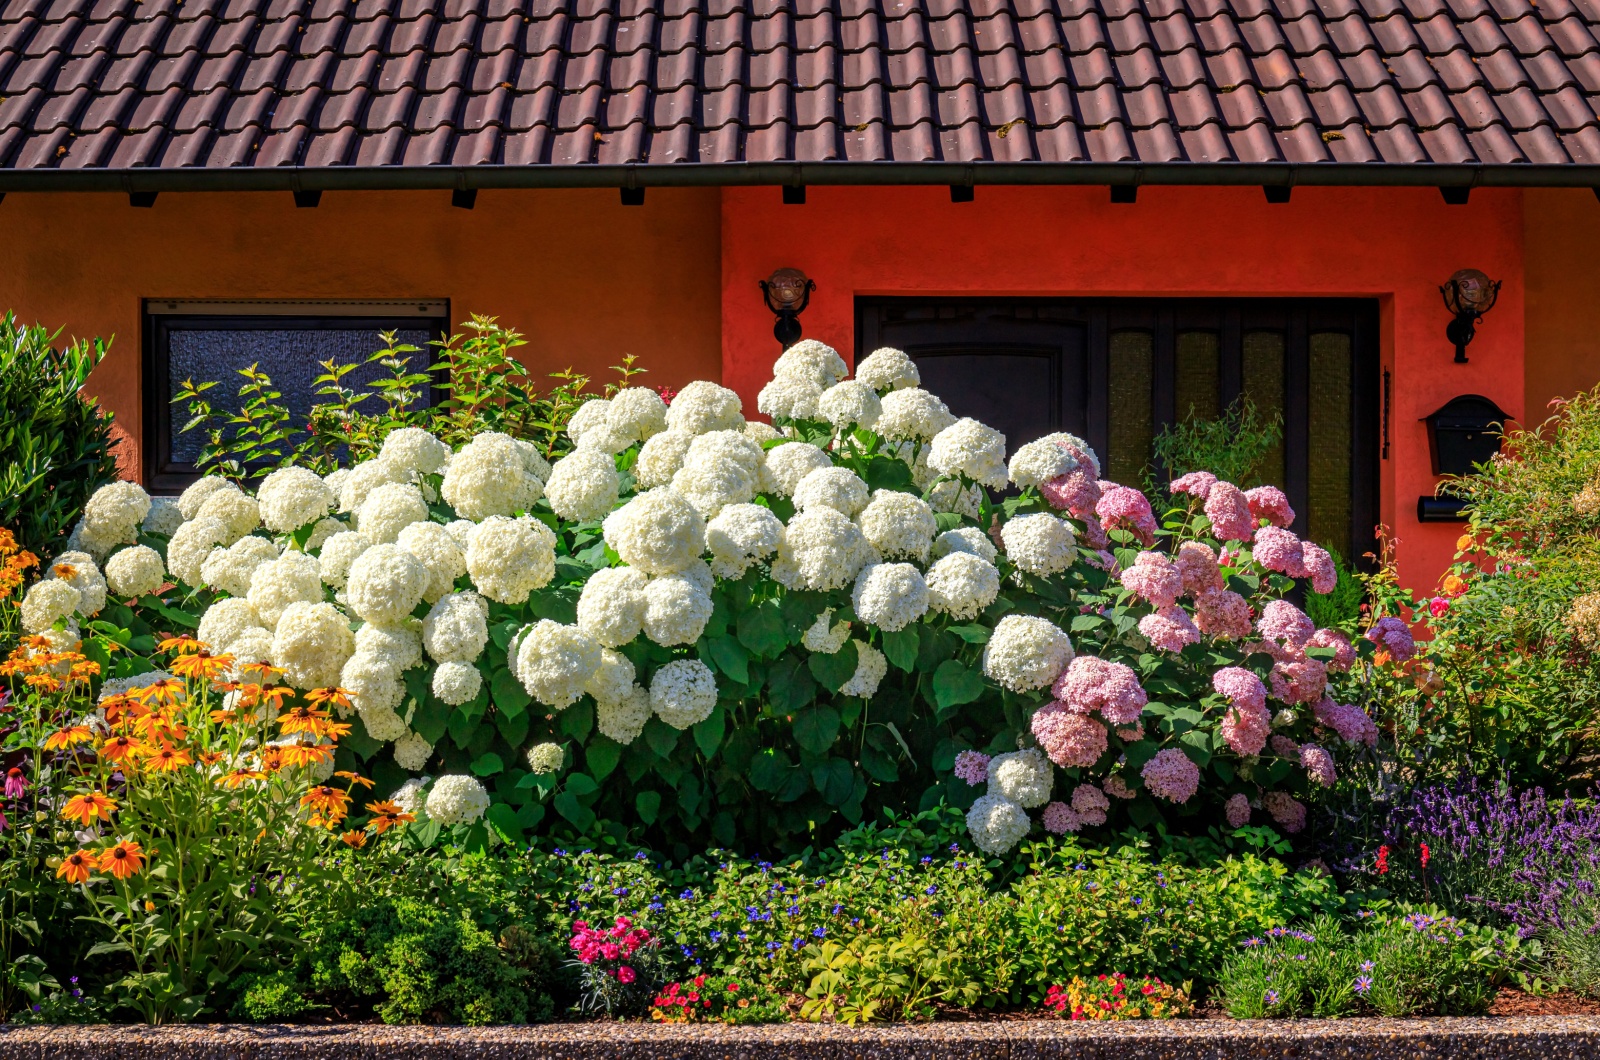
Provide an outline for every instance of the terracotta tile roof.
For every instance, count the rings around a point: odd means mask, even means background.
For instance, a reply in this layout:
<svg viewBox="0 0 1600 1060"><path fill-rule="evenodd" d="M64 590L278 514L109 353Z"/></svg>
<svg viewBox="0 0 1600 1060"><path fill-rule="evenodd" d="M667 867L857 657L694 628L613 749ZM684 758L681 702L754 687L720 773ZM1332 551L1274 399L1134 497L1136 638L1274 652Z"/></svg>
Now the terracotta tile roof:
<svg viewBox="0 0 1600 1060"><path fill-rule="evenodd" d="M0 171L265 170L325 171L330 167L566 167L688 163L917 163L1262 164L1357 163L1568 166L1600 165L1600 0L487 0L0 0Z"/></svg>

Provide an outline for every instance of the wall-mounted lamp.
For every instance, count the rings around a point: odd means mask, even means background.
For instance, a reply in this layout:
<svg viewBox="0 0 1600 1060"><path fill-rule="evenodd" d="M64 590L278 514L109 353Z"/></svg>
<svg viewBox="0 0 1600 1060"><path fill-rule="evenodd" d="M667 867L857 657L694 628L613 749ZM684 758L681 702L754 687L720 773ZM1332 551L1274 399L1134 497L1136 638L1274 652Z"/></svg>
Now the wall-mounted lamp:
<svg viewBox="0 0 1600 1060"><path fill-rule="evenodd" d="M817 285L796 268L779 268L767 279L759 282L768 307L777 317L772 333L785 351L800 340L802 332L799 316L807 307L810 295Z"/></svg>
<svg viewBox="0 0 1600 1060"><path fill-rule="evenodd" d="M1455 317L1446 328L1446 337L1455 347L1454 363L1467 363L1466 348L1475 336L1475 326L1496 302L1501 282L1491 280L1481 270L1463 269L1454 273L1440 289L1446 308Z"/></svg>

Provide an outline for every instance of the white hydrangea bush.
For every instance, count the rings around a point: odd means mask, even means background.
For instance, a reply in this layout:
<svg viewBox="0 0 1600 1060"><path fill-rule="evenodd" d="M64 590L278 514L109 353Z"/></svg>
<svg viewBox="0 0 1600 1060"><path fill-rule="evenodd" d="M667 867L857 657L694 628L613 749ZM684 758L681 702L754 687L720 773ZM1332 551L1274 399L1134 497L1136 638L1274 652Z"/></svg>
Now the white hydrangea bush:
<svg viewBox="0 0 1600 1060"><path fill-rule="evenodd" d="M485 431L454 448L417 426L391 432L374 457L323 477L302 466L279 467L252 488L210 475L167 502L120 482L91 499L75 542L23 601L22 622L34 634L88 621L108 608L145 631L184 625L214 653L273 667L294 690L344 689L342 764L377 777L381 795L406 791L425 828L487 828L507 839L543 830L643 829L722 842L787 840L891 810L955 806L979 849L1001 855L1029 835L1201 814L1201 824L1303 826L1306 794L1332 783L1337 761L1376 740L1365 712L1331 699L1328 672L1349 669L1358 649L1281 598L1299 580L1327 592L1334 569L1326 552L1288 530L1295 517L1278 490L1242 490L1199 473L1176 481L1161 519L1142 492L1106 481L1087 442L1061 433L1019 444L923 389L915 361L899 350L878 350L852 369L834 349L810 339L784 352L752 410L720 384L691 382L669 400L632 386L579 405L566 428L570 449L552 463L527 440ZM1397 655L1401 633L1386 628L1380 646Z"/></svg>

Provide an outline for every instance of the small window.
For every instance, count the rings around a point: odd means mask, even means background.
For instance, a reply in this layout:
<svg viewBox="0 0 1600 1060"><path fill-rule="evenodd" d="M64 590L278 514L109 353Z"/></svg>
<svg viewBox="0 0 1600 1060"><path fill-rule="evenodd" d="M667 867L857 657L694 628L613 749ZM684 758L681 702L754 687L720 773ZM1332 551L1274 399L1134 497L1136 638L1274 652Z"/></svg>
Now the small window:
<svg viewBox="0 0 1600 1060"><path fill-rule="evenodd" d="M303 423L315 400L324 361L358 365L343 381L353 389L389 374L381 365L364 363L373 352L383 348L380 333L394 330L398 342L421 349L410 368L420 370L432 362L431 343L448 333L448 303L438 300L363 302L304 301L242 302L147 300L145 304L144 409L144 458L146 487L155 492L176 492L198 477L195 462L205 442L202 430L182 432L188 411L171 403L186 380L218 382L211 394L217 407L230 403L242 380L237 371L255 365L269 376L296 423ZM422 401L431 402L432 392L424 392Z"/></svg>

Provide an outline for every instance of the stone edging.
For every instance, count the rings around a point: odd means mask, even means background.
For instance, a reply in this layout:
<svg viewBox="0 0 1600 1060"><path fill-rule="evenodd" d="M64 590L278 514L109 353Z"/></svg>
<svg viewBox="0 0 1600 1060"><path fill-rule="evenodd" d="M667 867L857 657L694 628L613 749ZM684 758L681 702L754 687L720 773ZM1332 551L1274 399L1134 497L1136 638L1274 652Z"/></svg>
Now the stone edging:
<svg viewBox="0 0 1600 1060"><path fill-rule="evenodd" d="M532 1060L1211 1060L1291 1058L1298 1060L1382 1060L1393 1057L1427 1057L1442 1060L1590 1060L1600 1056L1600 1017L1520 1017L1484 1019L1245 1021L1149 1021L1097 1024L1048 1021L949 1023L848 1027L840 1025L788 1024L755 1027L683 1026L613 1023L481 1028L365 1025L315 1026L56 1027L0 1028L0 1060Z"/></svg>

